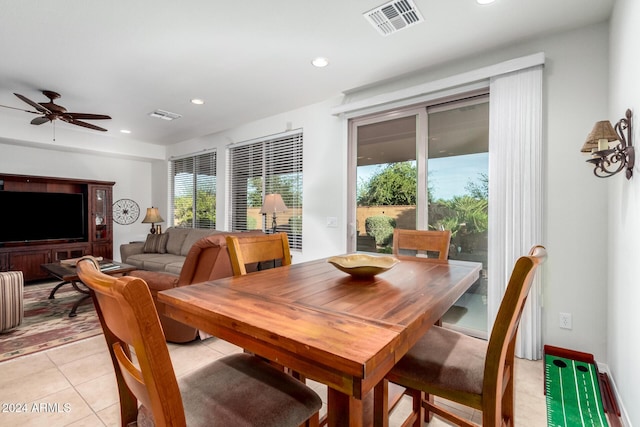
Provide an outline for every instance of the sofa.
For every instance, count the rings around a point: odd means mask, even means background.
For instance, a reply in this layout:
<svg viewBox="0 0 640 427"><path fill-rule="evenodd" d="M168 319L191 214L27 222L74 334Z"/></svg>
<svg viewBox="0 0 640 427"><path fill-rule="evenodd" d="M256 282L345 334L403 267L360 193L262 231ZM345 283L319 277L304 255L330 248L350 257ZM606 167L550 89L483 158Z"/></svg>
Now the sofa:
<svg viewBox="0 0 640 427"><path fill-rule="evenodd" d="M180 275L186 257L194 243L204 237L216 234L224 235L226 232L208 229L170 227L162 234L149 234L145 242L136 242L120 245L121 262L131 265L143 270L163 272Z"/></svg>
<svg viewBox="0 0 640 427"><path fill-rule="evenodd" d="M211 230L206 230L208 234L191 243L191 239L201 235L205 230L193 229L183 240L182 245L188 244L189 248L185 257L174 253L148 252L140 251L140 244L127 244L125 248L121 247L121 254L125 253L127 257L122 260L128 264L141 263L141 269L127 273L131 276L142 278L148 285L162 325L166 340L175 343L187 343L197 338L200 334L196 328L182 323L163 315L163 309L157 301L157 294L161 291L174 288L232 276L233 271L227 247L226 236L231 235L239 237L264 234L260 231L238 232L223 232ZM175 239L177 235L186 229L175 228L167 230L168 240L166 250L178 251L169 247L169 242L174 239L175 247L182 238ZM147 243L158 239L148 238ZM178 276L174 273L179 267ZM161 247L155 250L162 251Z"/></svg>

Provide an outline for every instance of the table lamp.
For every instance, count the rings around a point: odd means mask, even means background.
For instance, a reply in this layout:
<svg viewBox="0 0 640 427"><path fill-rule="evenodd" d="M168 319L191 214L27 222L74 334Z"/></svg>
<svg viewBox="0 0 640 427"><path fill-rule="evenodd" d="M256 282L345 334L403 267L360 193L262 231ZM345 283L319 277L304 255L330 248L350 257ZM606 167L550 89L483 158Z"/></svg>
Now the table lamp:
<svg viewBox="0 0 640 427"><path fill-rule="evenodd" d="M147 208L146 216L142 221L142 223L152 223L150 231L151 234L155 234L156 230L155 223L161 223L165 221L160 215L157 207Z"/></svg>
<svg viewBox="0 0 640 427"><path fill-rule="evenodd" d="M287 208L280 194L269 194L265 196L262 207L260 213L265 214L272 213L272 232L275 233L277 225L276 216L276 212L286 212Z"/></svg>

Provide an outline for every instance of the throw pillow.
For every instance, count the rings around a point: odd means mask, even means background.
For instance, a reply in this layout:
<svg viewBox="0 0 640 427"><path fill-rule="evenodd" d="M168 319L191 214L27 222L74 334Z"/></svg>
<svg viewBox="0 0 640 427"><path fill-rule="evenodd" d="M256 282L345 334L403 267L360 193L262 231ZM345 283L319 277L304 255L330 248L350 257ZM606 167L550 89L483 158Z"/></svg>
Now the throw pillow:
<svg viewBox="0 0 640 427"><path fill-rule="evenodd" d="M143 249L143 253L166 253L166 247L169 235L167 234L149 234L145 242Z"/></svg>

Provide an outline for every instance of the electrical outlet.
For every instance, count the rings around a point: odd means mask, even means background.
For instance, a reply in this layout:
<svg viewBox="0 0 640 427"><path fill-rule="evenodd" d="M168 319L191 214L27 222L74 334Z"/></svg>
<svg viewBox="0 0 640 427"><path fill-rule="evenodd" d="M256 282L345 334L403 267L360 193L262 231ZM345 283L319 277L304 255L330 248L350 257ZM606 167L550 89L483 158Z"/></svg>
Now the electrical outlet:
<svg viewBox="0 0 640 427"><path fill-rule="evenodd" d="M559 327L563 329L567 329L571 330L572 328L572 315L569 313L559 313Z"/></svg>

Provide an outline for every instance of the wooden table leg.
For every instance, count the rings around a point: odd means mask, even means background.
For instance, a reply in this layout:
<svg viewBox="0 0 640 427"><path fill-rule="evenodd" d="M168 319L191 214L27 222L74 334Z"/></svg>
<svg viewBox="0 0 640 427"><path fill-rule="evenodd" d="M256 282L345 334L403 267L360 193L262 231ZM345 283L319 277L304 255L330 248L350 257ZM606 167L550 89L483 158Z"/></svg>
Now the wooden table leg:
<svg viewBox="0 0 640 427"><path fill-rule="evenodd" d="M340 427L344 426L355 427L363 427L363 401L355 398L355 397L344 394L329 387L328 390L328 399L327 403L328 415L327 413L329 427Z"/></svg>

